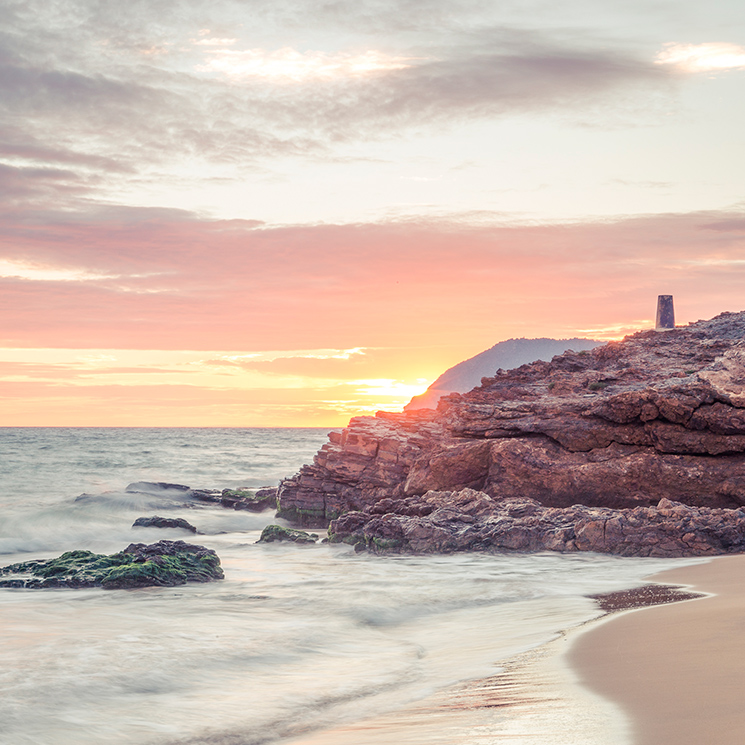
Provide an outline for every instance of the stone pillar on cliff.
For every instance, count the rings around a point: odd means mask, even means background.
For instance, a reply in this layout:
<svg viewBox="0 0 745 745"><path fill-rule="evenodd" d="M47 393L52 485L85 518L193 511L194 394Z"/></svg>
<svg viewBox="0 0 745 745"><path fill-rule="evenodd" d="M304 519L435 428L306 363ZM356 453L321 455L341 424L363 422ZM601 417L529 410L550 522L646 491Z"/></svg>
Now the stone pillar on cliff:
<svg viewBox="0 0 745 745"><path fill-rule="evenodd" d="M655 330L660 331L670 330L675 328L674 308L672 295L659 295L658 299L656 319Z"/></svg>

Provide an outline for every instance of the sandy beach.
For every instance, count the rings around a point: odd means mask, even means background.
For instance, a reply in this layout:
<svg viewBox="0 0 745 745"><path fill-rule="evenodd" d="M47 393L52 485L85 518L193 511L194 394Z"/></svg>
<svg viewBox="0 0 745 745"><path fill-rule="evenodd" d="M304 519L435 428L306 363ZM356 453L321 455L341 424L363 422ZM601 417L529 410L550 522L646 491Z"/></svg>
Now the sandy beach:
<svg viewBox="0 0 745 745"><path fill-rule="evenodd" d="M692 745L707 742L723 745L742 743L745 712L743 705L743 671L745 664L745 555L717 557L708 563L664 572L653 577L654 581L683 586L687 589L708 595L704 598L612 615L577 638L568 656L583 683L621 707L629 717L633 745Z"/></svg>

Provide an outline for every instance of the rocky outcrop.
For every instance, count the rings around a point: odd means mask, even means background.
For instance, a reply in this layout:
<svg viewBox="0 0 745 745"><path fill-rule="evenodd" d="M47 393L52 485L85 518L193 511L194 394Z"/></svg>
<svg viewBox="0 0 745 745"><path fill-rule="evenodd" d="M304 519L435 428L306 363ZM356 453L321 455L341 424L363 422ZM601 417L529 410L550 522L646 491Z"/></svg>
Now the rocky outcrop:
<svg viewBox="0 0 745 745"><path fill-rule="evenodd" d="M330 541L353 544L357 550L369 550L377 553L394 552L438 553L461 551L497 551L530 552L549 550L562 552L591 551L628 556L675 557L680 556L704 556L745 551L745 511L690 506L664 499L655 506L620 510L580 505L565 508L545 507L535 500L516 497L494 500L486 493L465 489L458 492L429 492L420 498L408 498L379 503L362 512L350 512L331 522L329 529Z"/></svg>
<svg viewBox="0 0 745 745"><path fill-rule="evenodd" d="M573 505L612 509L652 508L664 499L695 507L736 510L745 503L745 312L731 313L661 333L646 331L589 351L571 352L482 379L480 386L465 394L453 394L441 400L437 409L356 418L340 433L331 433L329 443L296 476L281 483L278 496L279 514L304 526L323 526L347 513L373 514L387 503L427 506L423 496L429 492L459 493L466 488L481 492L495 502L525 497L544 507L569 508Z"/></svg>
<svg viewBox="0 0 745 745"><path fill-rule="evenodd" d="M164 540L153 544L132 543L122 551L112 555L100 555L84 550L70 551L53 560L33 560L0 568L0 587L26 588L31 589L101 587L105 589L129 589L153 586L174 586L192 582L207 582L224 578L218 555L208 548L179 541Z"/></svg>

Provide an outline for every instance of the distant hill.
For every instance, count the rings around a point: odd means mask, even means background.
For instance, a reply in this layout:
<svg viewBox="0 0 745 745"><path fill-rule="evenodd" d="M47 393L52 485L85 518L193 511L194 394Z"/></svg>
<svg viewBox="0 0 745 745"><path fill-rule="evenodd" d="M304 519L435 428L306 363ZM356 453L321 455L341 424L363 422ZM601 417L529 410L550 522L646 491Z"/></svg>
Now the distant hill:
<svg viewBox="0 0 745 745"><path fill-rule="evenodd" d="M435 408L441 396L454 392L465 393L479 385L482 377L493 376L497 369L501 368L506 370L539 360L550 361L553 357L571 349L575 351L589 350L604 343L596 340L575 338L567 339L552 339L548 338L530 339L521 338L503 341L469 359L457 364L446 371L422 394L413 398L405 407L406 411L425 408Z"/></svg>

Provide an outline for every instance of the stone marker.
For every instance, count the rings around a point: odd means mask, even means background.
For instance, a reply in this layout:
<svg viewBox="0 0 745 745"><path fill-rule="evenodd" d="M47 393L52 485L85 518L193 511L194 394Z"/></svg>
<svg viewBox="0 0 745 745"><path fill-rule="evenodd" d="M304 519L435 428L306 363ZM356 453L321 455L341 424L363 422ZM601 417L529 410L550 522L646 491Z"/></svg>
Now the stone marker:
<svg viewBox="0 0 745 745"><path fill-rule="evenodd" d="M672 295L659 295L658 299L656 319L655 330L660 331L670 330L675 328L673 297Z"/></svg>

